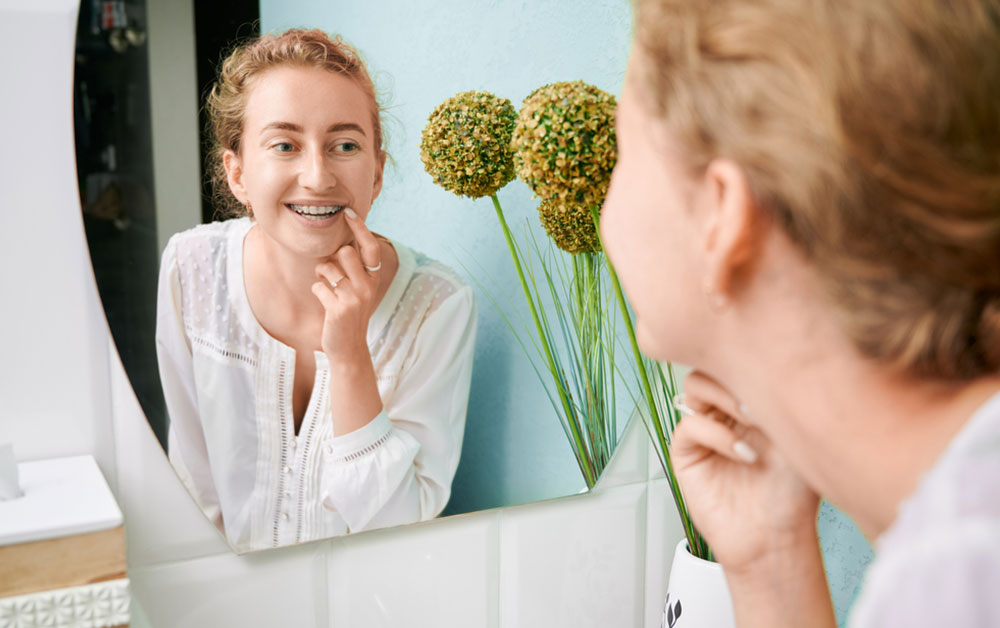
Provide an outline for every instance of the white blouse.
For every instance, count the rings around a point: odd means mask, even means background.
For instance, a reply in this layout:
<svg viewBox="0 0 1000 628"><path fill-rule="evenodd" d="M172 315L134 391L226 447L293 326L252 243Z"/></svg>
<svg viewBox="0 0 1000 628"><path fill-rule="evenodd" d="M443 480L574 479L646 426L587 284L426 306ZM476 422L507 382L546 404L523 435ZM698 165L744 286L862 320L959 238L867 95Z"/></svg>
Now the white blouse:
<svg viewBox="0 0 1000 628"><path fill-rule="evenodd" d="M907 628L915 626L946 626L950 628L995 628L1000 626L1000 393L997 393L975 413L952 441L937 462L923 477L914 493L902 503L895 521L878 539L875 546L876 556L865 577L864 587L851 613L849 625L853 628Z"/></svg>
<svg viewBox="0 0 1000 628"><path fill-rule="evenodd" d="M366 426L345 435L334 435L329 414L329 366L324 352L315 351L316 377L299 434L295 435L291 404L296 351L267 334L252 314L243 284L243 241L253 222L245 218L195 227L171 238L163 254L159 282L156 340L159 368L170 419L168 457L190 493L238 552L281 546L370 529L430 519L438 515L448 501L461 450L472 369L476 314L473 292L452 270L393 241L400 263L396 274L370 321L367 336L384 409Z"/></svg>

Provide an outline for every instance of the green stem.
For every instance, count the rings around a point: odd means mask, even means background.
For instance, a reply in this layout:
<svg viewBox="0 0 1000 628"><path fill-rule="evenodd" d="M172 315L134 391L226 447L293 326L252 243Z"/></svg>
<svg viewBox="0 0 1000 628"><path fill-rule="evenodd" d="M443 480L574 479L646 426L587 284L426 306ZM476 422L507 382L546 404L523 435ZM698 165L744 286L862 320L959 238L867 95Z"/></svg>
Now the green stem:
<svg viewBox="0 0 1000 628"><path fill-rule="evenodd" d="M574 420L575 414L563 388L558 383L558 371L544 330L539 317L534 300L526 280L518 252L496 193L489 195L492 200L524 293L527 302L539 336L539 340L542 346L550 370L556 381L556 388L578 451L578 458L586 452L577 422ZM591 468L580 457L580 465L588 488L592 488L596 483L596 478Z"/></svg>
<svg viewBox="0 0 1000 628"><path fill-rule="evenodd" d="M684 505L681 491L676 479L669 453L668 443L654 398L642 354L638 346L634 328L619 280L610 259L606 255L607 268L627 332L648 407L662 454L662 460L665 466L664 472L671 487L671 493L683 524L689 547L694 551L700 548L699 539ZM591 206L591 213L602 249L604 249L604 244L601 238L599 225L600 219L599 209L595 206Z"/></svg>
<svg viewBox="0 0 1000 628"><path fill-rule="evenodd" d="M575 325L578 331L577 342L579 347L580 373L582 379L584 402L584 417L591 447L591 452L597 471L603 470L605 460L601 427L604 423L602 380L601 375L597 370L597 354L599 347L600 312L594 309L592 299L594 272L593 254L584 252L572 255L574 315Z"/></svg>

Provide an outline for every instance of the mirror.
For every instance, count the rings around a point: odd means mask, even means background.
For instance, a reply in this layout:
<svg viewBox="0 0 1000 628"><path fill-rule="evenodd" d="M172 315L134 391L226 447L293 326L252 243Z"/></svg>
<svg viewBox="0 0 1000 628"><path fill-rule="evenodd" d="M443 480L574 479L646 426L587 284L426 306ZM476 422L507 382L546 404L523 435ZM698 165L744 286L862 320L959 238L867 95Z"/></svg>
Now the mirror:
<svg viewBox="0 0 1000 628"><path fill-rule="evenodd" d="M305 25L338 34L361 51L387 109L386 147L393 161L386 169L383 188L367 221L368 228L446 265L473 288L478 306L478 327L461 455L441 517L580 493L586 487L562 428L528 358L512 334L505 317L515 325L527 319L527 310L490 200L459 198L434 185L420 162L418 144L428 114L446 98L466 90L486 90L510 99L516 108L533 89L550 82L581 79L616 95L621 88L630 38L630 8L626 0L604 0L581 6L571 0L542 3L455 0L427 5L399 0L369 4L319 5L304 0L218 3L159 0L82 0L79 17L75 93L77 159L84 218L95 273L111 330L136 394L159 441L169 448L169 423L158 371L155 342L157 284L161 255L171 235L212 220L214 212L204 192L201 99L224 48L255 30L274 32ZM513 229L528 228L544 239L536 215L537 199L517 180L498 193ZM232 544L237 552L310 539L293 536L264 544ZM623 394L619 400L618 432L623 431L633 401Z"/></svg>

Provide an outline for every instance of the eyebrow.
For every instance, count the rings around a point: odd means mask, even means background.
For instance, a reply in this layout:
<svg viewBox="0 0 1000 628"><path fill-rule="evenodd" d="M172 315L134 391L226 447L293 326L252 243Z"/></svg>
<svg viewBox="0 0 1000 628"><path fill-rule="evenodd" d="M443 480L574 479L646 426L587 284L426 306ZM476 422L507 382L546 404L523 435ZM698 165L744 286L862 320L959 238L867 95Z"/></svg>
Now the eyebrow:
<svg viewBox="0 0 1000 628"><path fill-rule="evenodd" d="M284 130L301 133L303 130L301 126L290 122L276 121L266 125L260 130L262 132L273 129ZM327 128L326 133L333 133L348 130L359 132L362 136L366 136L365 130L359 125L354 123L336 123Z"/></svg>

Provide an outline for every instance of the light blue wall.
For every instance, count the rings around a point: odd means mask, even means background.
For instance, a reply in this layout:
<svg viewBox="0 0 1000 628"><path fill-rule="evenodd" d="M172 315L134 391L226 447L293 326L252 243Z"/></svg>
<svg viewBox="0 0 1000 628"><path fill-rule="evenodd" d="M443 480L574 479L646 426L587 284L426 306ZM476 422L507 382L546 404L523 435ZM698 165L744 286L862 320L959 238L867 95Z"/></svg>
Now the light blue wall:
<svg viewBox="0 0 1000 628"><path fill-rule="evenodd" d="M848 611L861 589L864 574L873 557L872 548L862 534L848 517L825 501L821 506L818 524L818 528L828 581L832 596L839 626L846 625Z"/></svg>
<svg viewBox="0 0 1000 628"><path fill-rule="evenodd" d="M388 172L385 187L370 221L372 228L402 241L489 285L492 293L509 295L512 309L527 315L490 201L462 199L433 185L419 160L420 133L431 110L448 96L471 89L487 90L511 99L516 108L533 88L555 81L582 79L614 94L619 94L629 49L631 18L629 0L480 0L332 2L313 0L262 0L260 21L264 32L296 26L314 26L340 35L363 51L378 84L390 94L389 149L398 166ZM465 447L455 482L451 513L522 502L579 491L584 486L563 434L533 371L496 308L480 289L479 333ZM838 616L842 621L870 555L870 548L848 519L830 506L824 505L819 525ZM528 221L538 232L535 205L527 188L516 180L499 193L511 225Z"/></svg>

